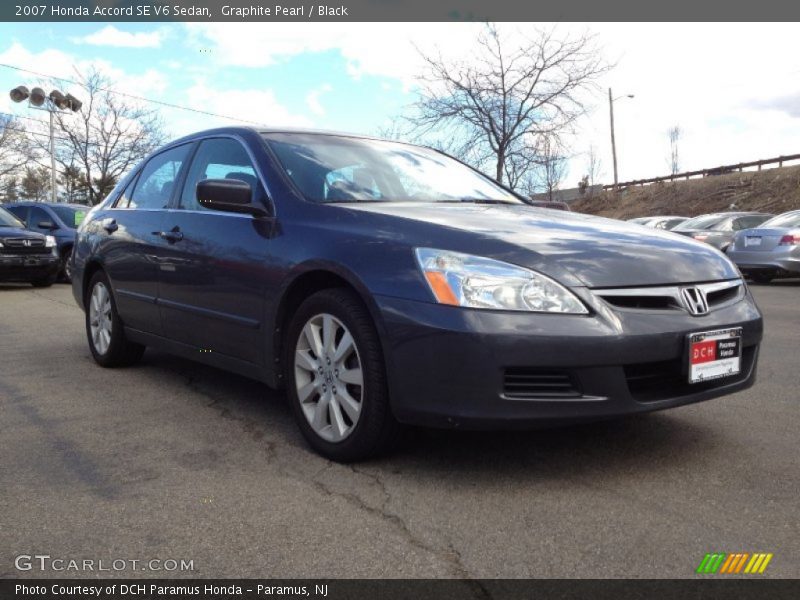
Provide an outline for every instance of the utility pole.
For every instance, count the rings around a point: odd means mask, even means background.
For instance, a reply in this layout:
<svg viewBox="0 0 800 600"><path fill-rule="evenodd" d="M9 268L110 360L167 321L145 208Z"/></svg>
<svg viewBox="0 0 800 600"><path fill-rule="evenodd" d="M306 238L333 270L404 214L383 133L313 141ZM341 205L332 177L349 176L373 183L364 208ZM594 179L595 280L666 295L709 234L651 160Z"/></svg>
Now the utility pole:
<svg viewBox="0 0 800 600"><path fill-rule="evenodd" d="M613 166L614 188L616 191L618 184L618 179L617 160L615 139L614 120L613 101L612 90L610 87L608 91L609 97L610 125L612 156Z"/></svg>

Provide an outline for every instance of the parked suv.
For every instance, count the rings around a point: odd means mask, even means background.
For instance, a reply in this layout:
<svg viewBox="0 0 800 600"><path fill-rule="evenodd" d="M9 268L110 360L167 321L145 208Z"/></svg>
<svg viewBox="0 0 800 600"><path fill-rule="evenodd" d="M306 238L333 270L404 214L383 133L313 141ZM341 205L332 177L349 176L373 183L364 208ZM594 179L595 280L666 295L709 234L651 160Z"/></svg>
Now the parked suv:
<svg viewBox="0 0 800 600"><path fill-rule="evenodd" d="M27 229L55 237L61 262L61 278L67 282L71 282L71 255L77 228L90 208L84 205L61 203L17 202L3 206L12 213L25 224Z"/></svg>
<svg viewBox="0 0 800 600"><path fill-rule="evenodd" d="M60 261L57 251L55 238L25 230L23 223L16 218L13 214L0 207L0 281L7 282L30 282L36 287L45 287L53 284L57 276L60 266Z"/></svg>
<svg viewBox="0 0 800 600"><path fill-rule="evenodd" d="M502 428L607 418L674 407L742 390L754 384L763 318L735 266L716 249L688 238L612 220L527 206L522 198L453 158L427 148L357 136L316 132L227 128L199 133L173 142L142 161L80 225L73 255L73 293L85 313L87 338L93 358L105 368L133 363L149 345L286 388L301 433L318 452L337 461L358 460L388 448L403 423L462 428Z"/></svg>

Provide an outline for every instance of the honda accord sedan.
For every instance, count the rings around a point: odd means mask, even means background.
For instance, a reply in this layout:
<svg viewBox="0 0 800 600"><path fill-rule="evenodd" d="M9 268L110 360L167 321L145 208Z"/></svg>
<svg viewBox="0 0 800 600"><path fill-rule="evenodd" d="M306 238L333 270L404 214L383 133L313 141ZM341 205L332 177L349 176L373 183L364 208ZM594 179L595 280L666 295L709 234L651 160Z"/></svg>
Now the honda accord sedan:
<svg viewBox="0 0 800 600"><path fill-rule="evenodd" d="M727 254L739 267L741 271L758 283L768 283L776 277L800 277L800 209L779 215L755 228L741 231L737 234Z"/></svg>
<svg viewBox="0 0 800 600"><path fill-rule="evenodd" d="M82 221L73 252L73 293L84 312L89 347L97 363L106 368L134 363L150 346L285 388L300 430L313 449L336 461L363 459L389 448L404 424L452 428L522 427L610 418L685 405L742 390L754 384L762 326L759 310L735 266L715 248L688 238L607 219L529 207L522 198L459 161L432 149L365 137L321 132L227 128L195 134L171 143L145 159Z"/></svg>

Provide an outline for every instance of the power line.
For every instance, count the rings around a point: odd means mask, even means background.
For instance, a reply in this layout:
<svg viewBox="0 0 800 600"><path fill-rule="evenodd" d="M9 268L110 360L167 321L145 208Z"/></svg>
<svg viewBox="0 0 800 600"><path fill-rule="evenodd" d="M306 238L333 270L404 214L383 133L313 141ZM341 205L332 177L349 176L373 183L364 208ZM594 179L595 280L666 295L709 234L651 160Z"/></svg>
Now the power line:
<svg viewBox="0 0 800 600"><path fill-rule="evenodd" d="M106 144L96 142L79 140L75 141L70 138L66 137L54 136L53 140L74 143L82 146L85 145L99 147L105 146ZM36 132L21 128L16 128L5 126L7 127L0 127L0 132L5 131L12 131L48 138L50 137L48 133Z"/></svg>
<svg viewBox="0 0 800 600"><path fill-rule="evenodd" d="M97 87L98 90L126 97L159 105L170 108L188 111L193 113L222 118L238 122L261 126L265 124L249 120L222 114L192 108L158 100L148 98L115 90L109 88ZM86 88L84 83L76 80L50 75L8 64L0 63L0 67L2 67L44 78L57 80L63 82L71 83Z"/></svg>

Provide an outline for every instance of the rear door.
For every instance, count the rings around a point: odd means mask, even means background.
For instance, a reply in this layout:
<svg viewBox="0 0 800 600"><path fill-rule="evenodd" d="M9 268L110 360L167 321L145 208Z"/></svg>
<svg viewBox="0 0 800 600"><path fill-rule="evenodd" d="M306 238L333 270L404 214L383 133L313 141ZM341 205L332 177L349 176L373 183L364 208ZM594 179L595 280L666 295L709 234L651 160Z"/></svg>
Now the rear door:
<svg viewBox="0 0 800 600"><path fill-rule="evenodd" d="M164 151L152 157L141 170L140 174L128 186L111 209L98 216L99 233L103 238L100 249L106 271L110 278L118 310L123 321L128 327L159 335L162 331L159 311L156 303L158 295L158 266L163 258L167 242L163 237L163 223L166 216L166 209L176 189L193 144L185 144Z"/></svg>
<svg viewBox="0 0 800 600"><path fill-rule="evenodd" d="M267 203L265 190L251 158L243 143L229 136L202 140L193 157L176 209L169 212L163 227L174 236L168 243L165 260L160 263L160 304L164 333L167 337L196 347L205 352L211 352L255 363L261 362L268 334L263 328L265 297L269 282L271 220L240 214L209 210L199 205L196 199L196 184L203 179L239 179L251 185L255 202Z"/></svg>

